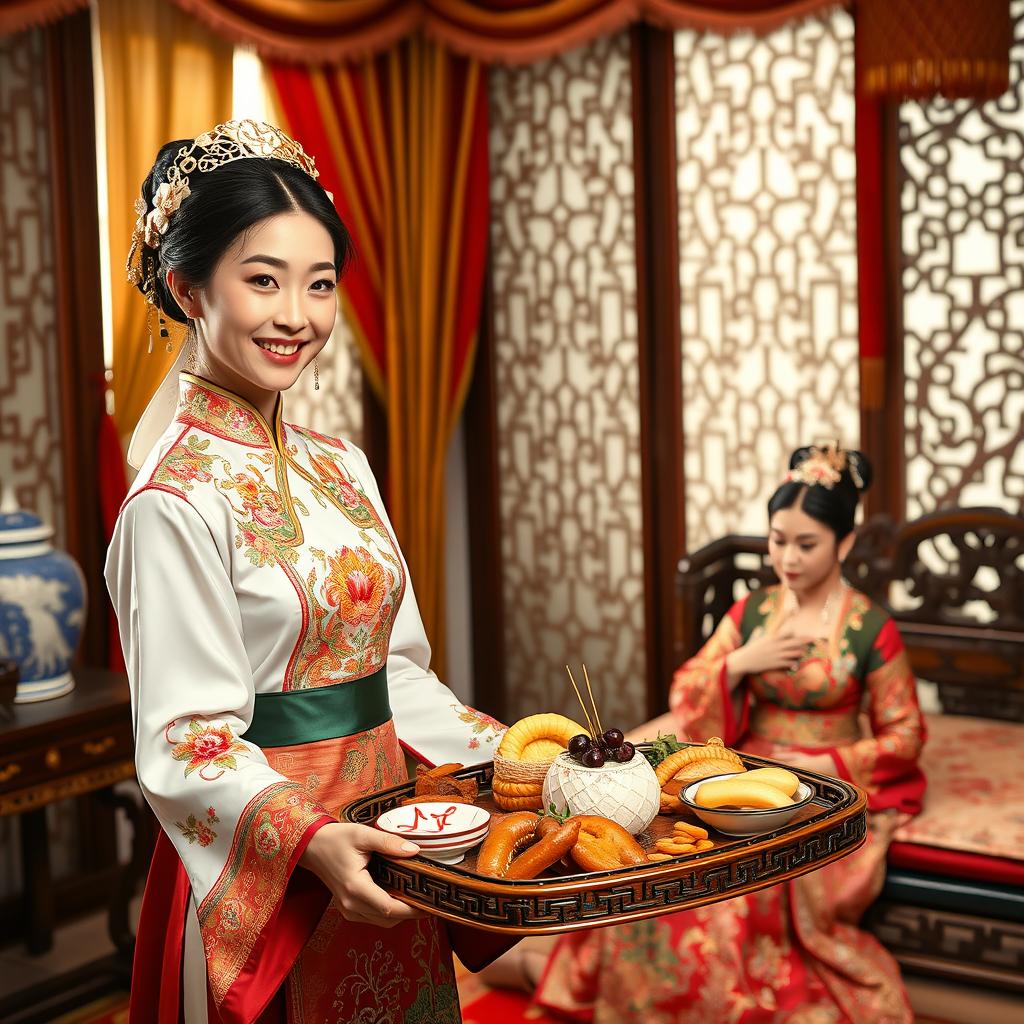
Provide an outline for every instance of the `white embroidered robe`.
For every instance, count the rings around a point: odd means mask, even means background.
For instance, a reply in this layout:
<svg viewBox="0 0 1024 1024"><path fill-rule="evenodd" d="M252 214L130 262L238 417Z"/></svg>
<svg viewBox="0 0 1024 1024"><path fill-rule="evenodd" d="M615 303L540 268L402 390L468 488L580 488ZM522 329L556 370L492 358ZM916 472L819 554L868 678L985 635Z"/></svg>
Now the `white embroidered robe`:
<svg viewBox="0 0 1024 1024"><path fill-rule="evenodd" d="M220 1007L282 899L298 850L309 832L340 809L319 799L326 791L350 799L396 781L396 737L423 761L472 763L490 758L500 725L461 704L428 668L430 653L406 569L365 456L354 445L282 422L280 408L273 426L245 401L197 376L182 374L176 417L141 469L116 525L105 574L116 612L131 686L139 783L187 870L196 913L190 935L201 934L211 995ZM337 751L343 790L324 790L320 771L294 778L288 757L270 758L243 737L253 717L255 695L326 686L365 677L385 664L393 721ZM185 954L194 978L186 980L186 1002L198 1020L205 993L196 993L196 948Z"/></svg>

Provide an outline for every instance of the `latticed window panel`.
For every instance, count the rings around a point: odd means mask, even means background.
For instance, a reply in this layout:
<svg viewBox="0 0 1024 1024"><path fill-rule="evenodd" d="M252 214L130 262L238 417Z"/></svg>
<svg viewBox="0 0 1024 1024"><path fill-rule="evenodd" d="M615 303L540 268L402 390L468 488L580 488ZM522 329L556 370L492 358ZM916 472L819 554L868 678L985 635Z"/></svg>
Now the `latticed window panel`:
<svg viewBox="0 0 1024 1024"><path fill-rule="evenodd" d="M999 99L981 104L963 100L902 103L899 114L902 218L906 485L908 518L947 505L996 506L1018 512L1024 510L1024 152L1024 1L1013 0L1014 35L1010 91Z"/></svg>
<svg viewBox="0 0 1024 1024"><path fill-rule="evenodd" d="M56 529L55 543L62 546L65 529L65 500L62 474L60 372L57 333L57 288L72 286L56 279L51 196L52 191L45 34L40 29L0 38L0 237L4 241L0 249L0 483L14 488L19 505L35 512ZM54 871L58 876L66 873L77 860L77 814L71 801L60 801L48 813ZM0 900L19 893L23 875L12 818L0 819ZM9 654L0 641L0 655Z"/></svg>
<svg viewBox="0 0 1024 1024"><path fill-rule="evenodd" d="M0 136L5 141L0 156L0 239L0 396L0 481L13 486L20 505L36 512L55 527L57 544L63 540L64 524L57 331L57 290L51 197L51 165L48 138L49 123L44 32L32 31L0 39Z"/></svg>
<svg viewBox="0 0 1024 1024"><path fill-rule="evenodd" d="M689 551L729 532L765 533L766 501L782 477L790 451L801 445L835 437L850 447L859 441L859 394L853 66L853 24L848 12L839 11L790 24L764 37L680 31L675 39L686 534Z"/></svg>
<svg viewBox="0 0 1024 1024"><path fill-rule="evenodd" d="M628 34L622 33L533 66L491 72L492 243L506 675L510 716L554 708L579 717L563 667L586 661L601 702L603 719L629 725L643 715L645 694L644 611L632 117Z"/></svg>

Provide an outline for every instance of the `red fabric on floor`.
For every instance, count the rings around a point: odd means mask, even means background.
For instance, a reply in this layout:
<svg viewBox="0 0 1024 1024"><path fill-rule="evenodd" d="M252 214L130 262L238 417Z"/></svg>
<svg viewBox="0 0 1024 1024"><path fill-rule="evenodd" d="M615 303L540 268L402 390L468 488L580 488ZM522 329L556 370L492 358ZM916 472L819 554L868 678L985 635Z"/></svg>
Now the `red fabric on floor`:
<svg viewBox="0 0 1024 1024"><path fill-rule="evenodd" d="M533 1006L525 993L494 989L489 990L473 1001L463 1003L462 1010L463 1024L543 1024L564 1024L564 1018L556 1018Z"/></svg>

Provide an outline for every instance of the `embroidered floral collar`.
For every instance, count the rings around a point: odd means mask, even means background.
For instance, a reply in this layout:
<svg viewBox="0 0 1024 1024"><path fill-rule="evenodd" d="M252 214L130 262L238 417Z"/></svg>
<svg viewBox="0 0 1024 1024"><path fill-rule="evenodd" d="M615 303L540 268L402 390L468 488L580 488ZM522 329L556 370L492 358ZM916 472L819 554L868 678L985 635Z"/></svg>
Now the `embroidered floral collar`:
<svg viewBox="0 0 1024 1024"><path fill-rule="evenodd" d="M278 401L273 428L260 412L246 400L221 387L193 374L182 372L179 377L179 397L175 419L178 423L199 428L208 433L255 448L273 448L281 434L281 401Z"/></svg>

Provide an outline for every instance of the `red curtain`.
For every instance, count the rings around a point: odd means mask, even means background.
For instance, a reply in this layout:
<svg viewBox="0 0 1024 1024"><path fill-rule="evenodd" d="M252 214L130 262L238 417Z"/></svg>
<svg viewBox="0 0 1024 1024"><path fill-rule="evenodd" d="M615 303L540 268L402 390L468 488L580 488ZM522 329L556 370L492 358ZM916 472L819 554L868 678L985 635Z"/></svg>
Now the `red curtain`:
<svg viewBox="0 0 1024 1024"><path fill-rule="evenodd" d="M283 4L278 0L174 0L179 6L207 22L215 31L254 45L264 57L303 63L325 63L361 59L389 48L404 37L420 33L454 52L486 62L527 63L558 53L642 19L664 28L694 27L725 31L744 29L766 32L793 18L837 6L836 0L303 0Z"/></svg>
<svg viewBox="0 0 1024 1024"><path fill-rule="evenodd" d="M57 20L87 6L90 0L0 0L0 35L12 34L26 29L40 26Z"/></svg>

